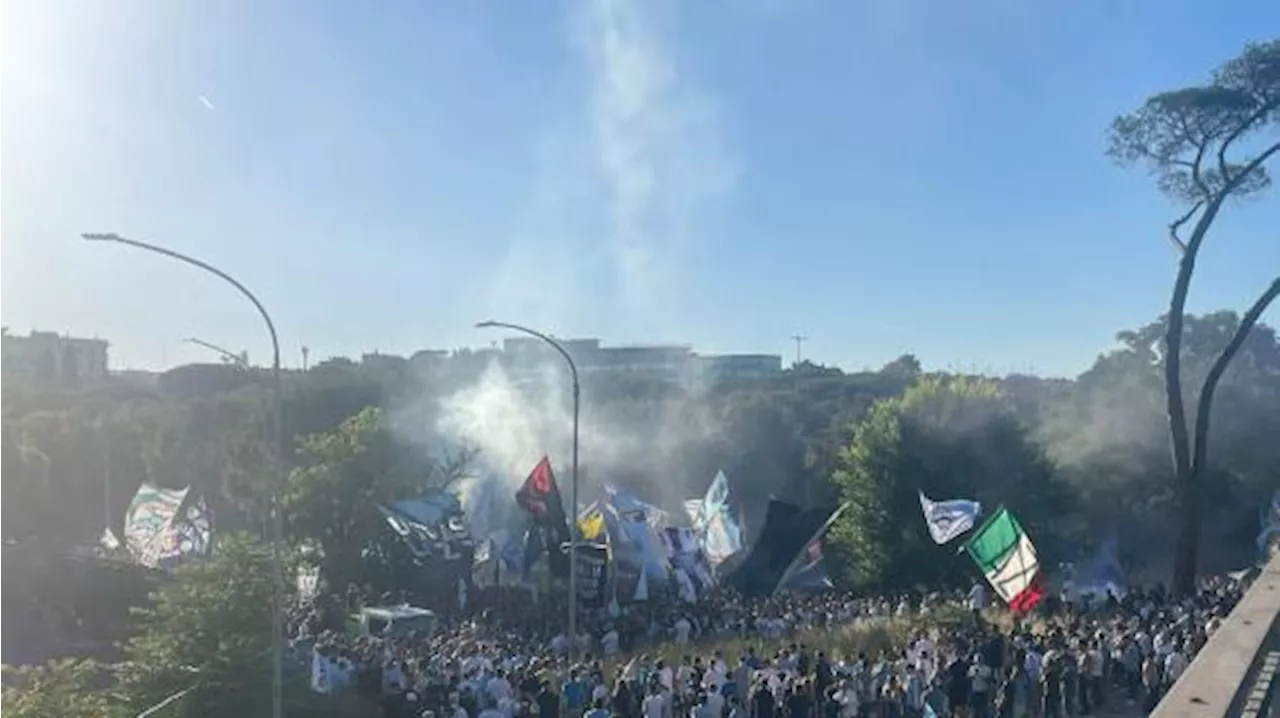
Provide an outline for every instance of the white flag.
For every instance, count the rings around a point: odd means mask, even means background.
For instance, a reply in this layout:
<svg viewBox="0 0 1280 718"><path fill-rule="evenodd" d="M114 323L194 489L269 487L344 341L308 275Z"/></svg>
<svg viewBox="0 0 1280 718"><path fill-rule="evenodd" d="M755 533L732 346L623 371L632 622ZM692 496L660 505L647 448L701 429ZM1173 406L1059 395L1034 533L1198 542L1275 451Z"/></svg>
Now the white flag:
<svg viewBox="0 0 1280 718"><path fill-rule="evenodd" d="M919 496L921 506L930 535L936 544L943 545L972 529L981 510L979 502L964 500L951 500L936 502L929 499L920 491Z"/></svg>
<svg viewBox="0 0 1280 718"><path fill-rule="evenodd" d="M333 687L331 679L331 675L333 668L328 659L313 649L313 656L311 678L311 686L313 691L320 693L327 694L331 692Z"/></svg>

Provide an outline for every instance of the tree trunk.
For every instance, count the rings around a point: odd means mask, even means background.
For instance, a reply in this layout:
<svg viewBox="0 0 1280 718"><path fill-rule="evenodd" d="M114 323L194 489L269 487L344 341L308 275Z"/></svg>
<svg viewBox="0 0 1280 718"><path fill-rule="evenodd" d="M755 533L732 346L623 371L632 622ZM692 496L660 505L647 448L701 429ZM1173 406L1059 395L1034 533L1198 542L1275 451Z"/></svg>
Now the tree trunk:
<svg viewBox="0 0 1280 718"><path fill-rule="evenodd" d="M1186 418L1181 379L1181 343L1184 324L1185 304L1199 249L1207 232L1227 195L1219 195L1206 204L1186 244L1171 295L1165 335L1164 374L1174 473L1174 485L1179 507L1178 535L1176 544L1172 588L1176 594L1183 595L1194 591L1197 568L1200 526L1200 510L1192 467L1190 438Z"/></svg>
<svg viewBox="0 0 1280 718"><path fill-rule="evenodd" d="M1202 528L1203 485L1207 468L1207 454L1213 397L1219 382L1262 314L1280 293L1279 277L1257 299L1244 315L1235 333L1216 359L1207 374L1199 394L1195 418L1194 441L1194 452L1185 482L1179 482L1180 522L1174 573L1174 589L1180 593L1188 593L1194 590L1199 546Z"/></svg>

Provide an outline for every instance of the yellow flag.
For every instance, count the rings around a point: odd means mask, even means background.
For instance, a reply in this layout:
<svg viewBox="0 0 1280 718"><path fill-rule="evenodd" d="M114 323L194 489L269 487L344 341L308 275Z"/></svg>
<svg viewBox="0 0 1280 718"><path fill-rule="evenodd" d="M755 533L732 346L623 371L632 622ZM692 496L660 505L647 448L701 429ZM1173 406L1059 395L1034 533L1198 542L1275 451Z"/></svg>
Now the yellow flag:
<svg viewBox="0 0 1280 718"><path fill-rule="evenodd" d="M602 513L597 507L590 508L581 515L578 522L579 528L583 538L589 541L601 541L604 537L606 527L604 517Z"/></svg>

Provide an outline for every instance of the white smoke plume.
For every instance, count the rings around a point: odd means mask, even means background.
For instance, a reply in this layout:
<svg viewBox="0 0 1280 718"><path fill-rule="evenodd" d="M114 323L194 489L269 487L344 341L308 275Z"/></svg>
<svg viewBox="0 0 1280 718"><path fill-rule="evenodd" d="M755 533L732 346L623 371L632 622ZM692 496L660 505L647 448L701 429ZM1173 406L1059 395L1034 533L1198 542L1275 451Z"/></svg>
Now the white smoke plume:
<svg viewBox="0 0 1280 718"><path fill-rule="evenodd" d="M704 489L715 461L709 458L724 430L698 381L694 381L664 397L642 396L606 402L593 395L590 381L584 386L579 424L580 465L583 471L580 499L584 504L597 497L604 483L641 484L647 501L672 508ZM496 475L513 492L544 453L551 460L567 502L570 489L573 416L569 377L557 358L507 371L497 360L489 365L475 382L439 399L429 411L435 418L434 433L444 442L478 449L477 473Z"/></svg>
<svg viewBox="0 0 1280 718"><path fill-rule="evenodd" d="M656 309L655 300L682 279L676 274L681 254L737 180L739 164L724 144L714 103L682 74L676 54L663 37L664 3L647 0L608 0L579 4L578 32L591 77L590 112L597 161L608 194L608 235L622 298L627 306L640 311Z"/></svg>
<svg viewBox="0 0 1280 718"><path fill-rule="evenodd" d="M552 333L589 333L602 322L628 327L626 341L666 337L679 330L693 278L679 276L691 247L714 232L717 210L736 182L740 165L724 141L714 101L691 82L670 39L678 8L666 0L594 0L565 3L567 40L577 52L583 82L576 106L554 123L541 144L542 169L521 212L499 275L481 304L493 318L523 322ZM448 443L478 448L483 467L517 486L543 453L549 455L566 495L571 462L572 408L568 376L559 357L549 353L535 368L493 362L457 392L420 401L418 425L428 410L434 435ZM702 473L686 461L722 433L698 380L665 398L644 397L609 403L594 390L601 386L584 377L579 457L593 487L634 474L668 477L651 483L648 501L677 506L686 495L684 472ZM537 267L539 282L528 282L530 267ZM709 482L715 466L693 484Z"/></svg>

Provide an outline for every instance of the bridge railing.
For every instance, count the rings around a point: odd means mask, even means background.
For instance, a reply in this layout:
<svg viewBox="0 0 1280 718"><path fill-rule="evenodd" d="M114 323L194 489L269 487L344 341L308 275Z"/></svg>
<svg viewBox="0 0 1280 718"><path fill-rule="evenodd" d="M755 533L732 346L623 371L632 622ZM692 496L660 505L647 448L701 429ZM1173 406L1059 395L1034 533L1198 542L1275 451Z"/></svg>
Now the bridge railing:
<svg viewBox="0 0 1280 718"><path fill-rule="evenodd" d="M1151 715L1157 718L1271 718L1280 706L1280 625L1280 552L1273 552L1270 560L1262 569L1241 601L1199 652L1180 678L1163 698Z"/></svg>

